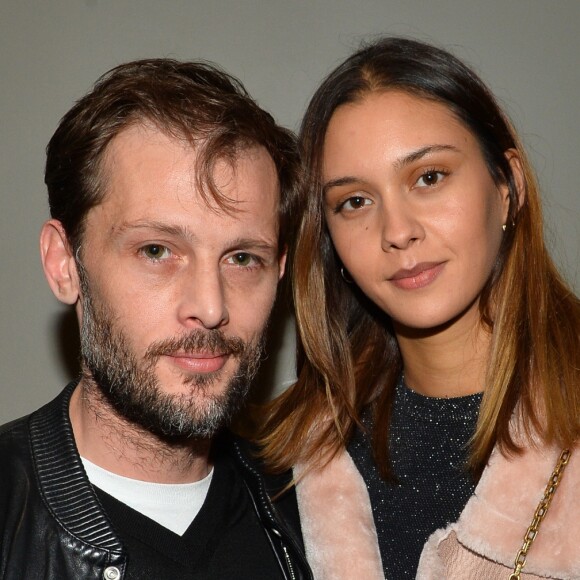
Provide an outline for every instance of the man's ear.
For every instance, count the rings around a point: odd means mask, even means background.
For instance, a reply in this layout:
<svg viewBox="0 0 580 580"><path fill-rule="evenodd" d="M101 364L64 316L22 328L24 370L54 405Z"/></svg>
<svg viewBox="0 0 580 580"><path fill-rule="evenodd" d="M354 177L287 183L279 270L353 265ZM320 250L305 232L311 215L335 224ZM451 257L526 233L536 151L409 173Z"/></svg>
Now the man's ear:
<svg viewBox="0 0 580 580"><path fill-rule="evenodd" d="M519 152L514 148L506 150L505 155L510 165L516 188L517 194L517 208L516 206L513 216L517 215L524 202L526 194L526 186L522 161ZM509 191L506 184L505 189L504 205L505 204L505 218L506 220L509 207Z"/></svg>
<svg viewBox="0 0 580 580"><path fill-rule="evenodd" d="M278 258L279 270L279 281L282 279L285 273L286 263L287 262L288 248L285 244Z"/></svg>
<svg viewBox="0 0 580 580"><path fill-rule="evenodd" d="M42 265L49 285L56 297L63 303L72 305L76 303L79 296L79 290L78 277L75 260L65 231L60 221L52 219L43 224L40 235L40 248Z"/></svg>

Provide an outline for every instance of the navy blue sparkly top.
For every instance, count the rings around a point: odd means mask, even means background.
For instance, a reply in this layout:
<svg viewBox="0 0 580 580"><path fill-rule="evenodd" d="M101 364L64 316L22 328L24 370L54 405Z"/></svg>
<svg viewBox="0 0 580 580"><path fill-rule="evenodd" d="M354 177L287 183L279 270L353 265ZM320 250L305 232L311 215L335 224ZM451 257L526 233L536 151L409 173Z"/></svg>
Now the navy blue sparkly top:
<svg viewBox="0 0 580 580"><path fill-rule="evenodd" d="M372 457L369 436L358 429L347 448L367 485L374 517L385 575L388 580L414 579L423 545L434 531L456 521L475 488L475 483L465 468L468 441L474 434L482 393L456 398L434 398L421 395L411 390L400 380L396 390L390 433L390 454L392 465L399 484L387 483L380 478ZM365 412L362 422L369 429L372 423L370 412Z"/></svg>

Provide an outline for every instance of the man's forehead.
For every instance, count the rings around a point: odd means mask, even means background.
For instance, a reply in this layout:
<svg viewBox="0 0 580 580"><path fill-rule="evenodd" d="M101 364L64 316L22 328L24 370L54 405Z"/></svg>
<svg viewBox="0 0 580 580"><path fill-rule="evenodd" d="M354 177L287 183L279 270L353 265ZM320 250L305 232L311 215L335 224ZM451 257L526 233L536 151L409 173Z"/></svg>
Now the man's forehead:
<svg viewBox="0 0 580 580"><path fill-rule="evenodd" d="M185 137L183 133L161 128L149 121L135 122L125 128L112 139L105 150L101 167L101 176L105 198L115 181L143 178L159 178L163 172L166 178L174 177L174 188L193 187L208 207L217 210L240 210L239 203L250 201L267 201L273 191L279 199L279 183L276 165L267 149L260 145L241 140L233 146L217 150L211 144L208 151L208 139ZM239 195L245 184L260 181L263 186L260 190L253 187L253 200L245 199ZM179 171L170 172L171 167L179 167Z"/></svg>
<svg viewBox="0 0 580 580"><path fill-rule="evenodd" d="M199 164L205 164L213 169L227 167L235 169L241 160L247 160L257 162L265 155L271 162L275 172L277 169L272 156L265 146L242 136L229 138L228 143L215 142L201 132L198 136L193 132L186 132L183 128L163 127L147 119L140 119L130 123L109 140L103 154L103 164L111 169L119 155L125 148L133 149L141 144L149 144L161 147L169 147L188 155L192 158L192 170L200 170Z"/></svg>
<svg viewBox="0 0 580 580"><path fill-rule="evenodd" d="M174 232L205 231L206 236L221 239L217 234L225 229L235 230L234 236L255 237L257 232L262 231L265 240L277 239L279 224L279 186L275 165L264 148L250 147L240 150L236 158L222 158L216 162L208 179L199 176L199 163L196 149L186 142L150 126L132 126L120 133L111 143L103 169L103 199L87 214L87 227L107 231L111 236L130 229L144 231L143 224L154 224L167 233L173 228Z"/></svg>

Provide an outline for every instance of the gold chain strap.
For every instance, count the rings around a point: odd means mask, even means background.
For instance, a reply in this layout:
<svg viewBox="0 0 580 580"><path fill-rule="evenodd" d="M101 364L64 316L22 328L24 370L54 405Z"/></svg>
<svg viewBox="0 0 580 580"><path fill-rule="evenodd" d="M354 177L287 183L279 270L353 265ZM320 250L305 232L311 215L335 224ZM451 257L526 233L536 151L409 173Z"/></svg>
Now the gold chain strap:
<svg viewBox="0 0 580 580"><path fill-rule="evenodd" d="M520 580L520 574L526 563L526 558L529 550L538 533L540 525L547 513L556 490L561 480L565 468L569 461L571 454L571 450L565 449L561 453L555 468L549 480L543 496L536 509L533 519L524 536L524 541L522 547L519 551L514 562L514 572L510 575L509 580Z"/></svg>

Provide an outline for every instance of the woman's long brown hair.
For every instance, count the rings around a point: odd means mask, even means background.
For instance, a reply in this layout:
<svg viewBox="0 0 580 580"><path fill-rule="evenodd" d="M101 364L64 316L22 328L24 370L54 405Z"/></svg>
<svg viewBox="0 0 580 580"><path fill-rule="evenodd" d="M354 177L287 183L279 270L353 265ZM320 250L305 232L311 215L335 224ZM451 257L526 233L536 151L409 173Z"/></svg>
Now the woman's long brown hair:
<svg viewBox="0 0 580 580"><path fill-rule="evenodd" d="M580 303L555 269L544 243L542 214L537 182L515 130L485 85L467 66L447 52L419 42L401 38L385 38L360 50L330 74L315 94L304 117L300 138L306 171L301 196L301 223L291 261L298 332L298 381L267 407L267 420L260 439L266 464L272 471L284 471L301 460L313 466L327 460L349 441L364 406L371 404L374 415L372 438L374 457L384 478L390 478L388 431L395 386L404 364L388 317L363 296L354 284L347 284L340 276L340 264L325 226L322 205L322 154L326 129L335 110L343 104L362 100L370 92L396 89L446 105L478 140L490 174L496 183L509 185L510 205L506 232L492 273L482 293L480 304L481 322L491 335L486 387L471 448L470 469L478 477L497 443L505 454L520 450L509 429L515 411L522 421L525 432L565 448L574 444L580 433ZM522 165L523 183L517 183L507 153L516 154Z"/></svg>

